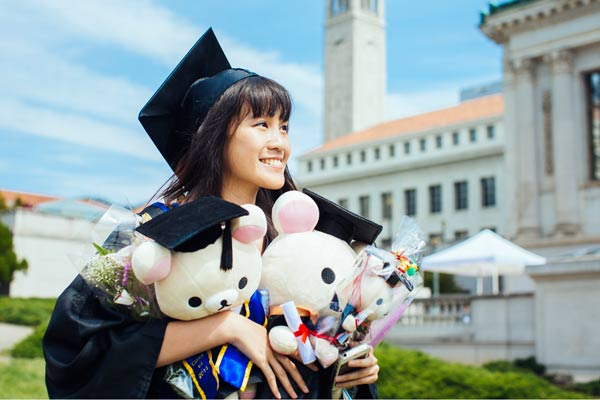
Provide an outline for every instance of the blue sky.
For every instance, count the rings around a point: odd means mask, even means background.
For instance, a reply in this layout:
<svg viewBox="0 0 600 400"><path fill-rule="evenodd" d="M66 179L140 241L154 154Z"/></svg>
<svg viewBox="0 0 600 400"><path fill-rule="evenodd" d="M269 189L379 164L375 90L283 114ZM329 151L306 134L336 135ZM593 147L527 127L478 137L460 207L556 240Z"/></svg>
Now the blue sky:
<svg viewBox="0 0 600 400"><path fill-rule="evenodd" d="M0 18L0 188L67 197L90 196L106 198L114 202L134 204L147 200L171 173L137 121L138 111L190 47L208 27L212 26L233 66L247 68L279 81L291 91L295 106L290 133L295 156L321 144L325 0L284 0L76 1L3 0ZM393 119L456 104L460 88L501 79L501 49L478 31L479 12L488 4L483 0L434 0L419 2L404 0L386 0L388 84L386 102L386 118Z"/></svg>

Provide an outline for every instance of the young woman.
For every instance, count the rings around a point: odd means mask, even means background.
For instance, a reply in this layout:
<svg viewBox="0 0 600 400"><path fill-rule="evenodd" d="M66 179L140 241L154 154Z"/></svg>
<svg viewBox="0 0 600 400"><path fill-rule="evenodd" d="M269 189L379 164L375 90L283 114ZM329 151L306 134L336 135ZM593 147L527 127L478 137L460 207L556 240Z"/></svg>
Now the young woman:
<svg viewBox="0 0 600 400"><path fill-rule="evenodd" d="M276 82L246 71L231 69L210 29L192 49L142 111L139 119L176 173L161 195L167 205L175 201L188 202L205 195L216 195L235 204L256 203L269 216L273 202L281 193L295 188L286 166L291 150L287 131L292 104L288 92ZM294 388L309 392L295 364L289 357L276 354L270 349L266 329L234 312L224 312L193 321L173 321L159 320L141 323L100 303L82 278L78 276L59 298L44 340L44 351L47 363L46 380L50 397L116 397L120 398L164 396L161 367L227 343L234 345L262 371L274 396L278 398L287 394L294 399L298 394ZM376 382L378 373L377 359L371 354L367 358L351 362L356 371L337 377L340 387L349 387ZM270 225L265 246L275 235ZM287 393L280 393L278 381Z"/></svg>

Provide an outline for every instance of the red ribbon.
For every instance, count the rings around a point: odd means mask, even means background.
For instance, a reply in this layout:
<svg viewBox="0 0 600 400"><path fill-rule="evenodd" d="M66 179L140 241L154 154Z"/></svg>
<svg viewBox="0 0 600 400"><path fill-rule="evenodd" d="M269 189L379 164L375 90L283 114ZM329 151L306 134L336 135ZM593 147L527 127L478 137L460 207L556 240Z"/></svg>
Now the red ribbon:
<svg viewBox="0 0 600 400"><path fill-rule="evenodd" d="M295 337L300 337L301 335L301 341L304 343L306 343L306 341L310 332L310 331L306 325L301 323L298 329L294 334Z"/></svg>

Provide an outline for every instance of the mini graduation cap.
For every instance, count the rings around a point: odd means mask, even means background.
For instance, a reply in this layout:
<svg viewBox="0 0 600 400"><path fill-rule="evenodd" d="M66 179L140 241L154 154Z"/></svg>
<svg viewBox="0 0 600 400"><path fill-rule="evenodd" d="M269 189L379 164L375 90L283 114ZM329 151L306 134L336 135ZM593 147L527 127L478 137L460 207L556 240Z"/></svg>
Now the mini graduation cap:
<svg viewBox="0 0 600 400"><path fill-rule="evenodd" d="M181 252L193 252L204 248L213 243L223 234L223 247L221 255L221 269L228 270L232 267L232 249L231 220L248 214L247 210L235 204L226 201L214 196L206 196L174 208L155 217L137 227L136 231L152 239L169 250ZM225 229L222 228L222 223L225 223Z"/></svg>
<svg viewBox="0 0 600 400"><path fill-rule="evenodd" d="M140 122L164 158L174 170L183 150L189 143L191 133L198 128L206 116L209 110L227 88L238 81L257 74L241 69L232 69L211 28L209 28L188 52L171 73L139 113Z"/></svg>
<svg viewBox="0 0 600 400"><path fill-rule="evenodd" d="M375 240L382 230L382 226L372 221L354 213L323 197L307 189L303 189L303 192L312 198L316 203L319 209L319 221L314 229L334 236L349 243L354 240L369 244L373 244Z"/></svg>

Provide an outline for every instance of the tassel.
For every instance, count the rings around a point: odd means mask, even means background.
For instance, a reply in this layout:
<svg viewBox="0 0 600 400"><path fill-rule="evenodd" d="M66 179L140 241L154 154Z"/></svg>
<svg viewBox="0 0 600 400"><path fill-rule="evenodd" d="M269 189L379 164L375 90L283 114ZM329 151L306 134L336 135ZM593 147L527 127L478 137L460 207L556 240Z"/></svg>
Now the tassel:
<svg viewBox="0 0 600 400"><path fill-rule="evenodd" d="M225 227L222 238L223 239L220 268L225 271L231 270L233 261L232 258L232 242L231 221L225 222Z"/></svg>

